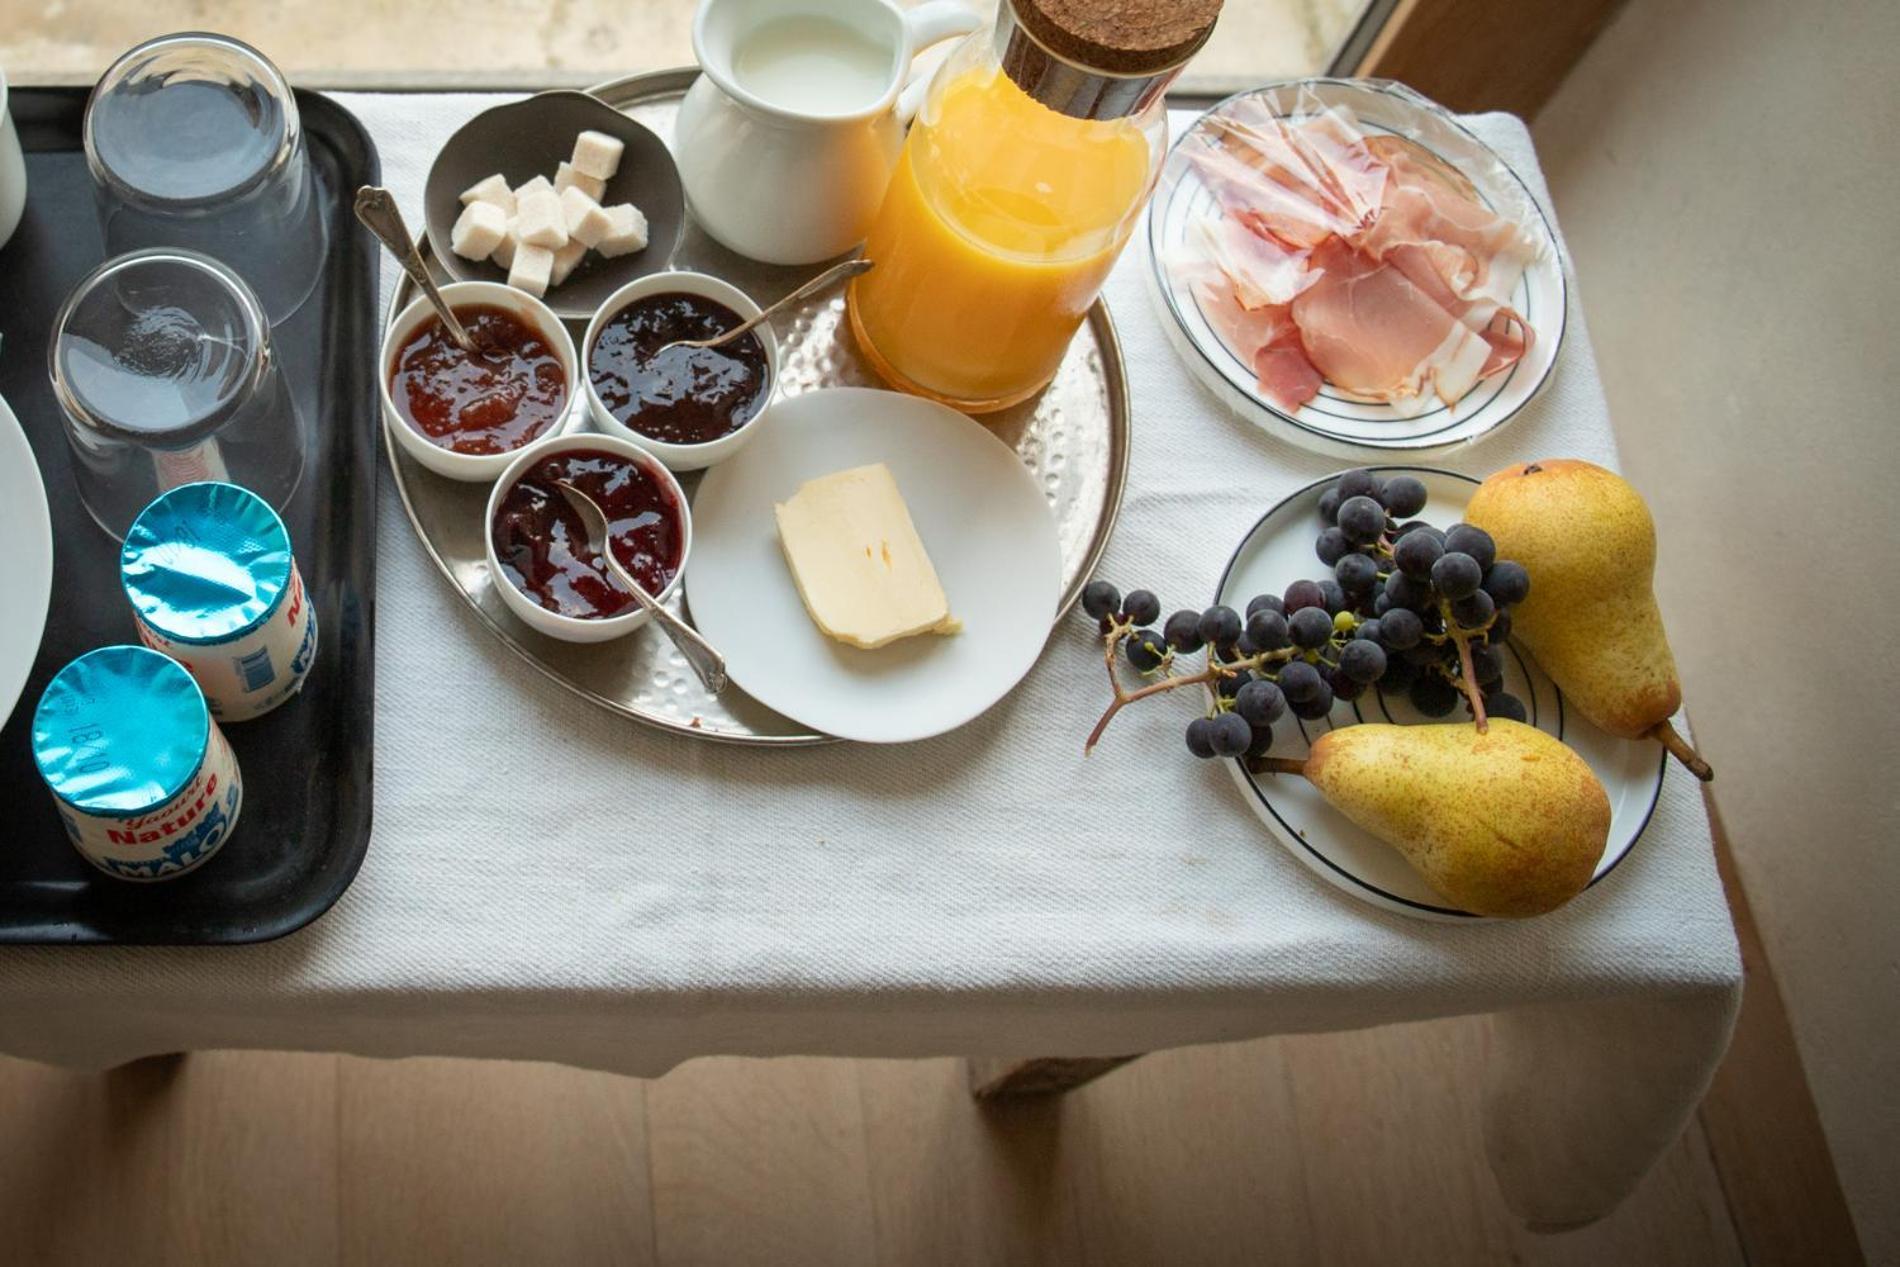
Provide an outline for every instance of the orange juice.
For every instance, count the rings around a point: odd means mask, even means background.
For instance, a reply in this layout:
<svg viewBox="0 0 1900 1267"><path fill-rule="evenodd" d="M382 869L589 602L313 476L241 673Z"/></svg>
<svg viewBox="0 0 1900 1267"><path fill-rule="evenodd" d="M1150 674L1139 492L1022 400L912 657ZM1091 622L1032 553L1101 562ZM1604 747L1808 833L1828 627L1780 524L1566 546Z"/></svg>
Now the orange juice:
<svg viewBox="0 0 1900 1267"><path fill-rule="evenodd" d="M869 361L892 385L975 413L1003 407L1033 395L1054 376L1067 347L1132 231L1152 183L1157 148L1133 118L1083 119L1057 112L1029 96L991 64L962 71L933 86L930 106L911 131L865 246L876 267L854 280L848 297L852 328Z"/></svg>

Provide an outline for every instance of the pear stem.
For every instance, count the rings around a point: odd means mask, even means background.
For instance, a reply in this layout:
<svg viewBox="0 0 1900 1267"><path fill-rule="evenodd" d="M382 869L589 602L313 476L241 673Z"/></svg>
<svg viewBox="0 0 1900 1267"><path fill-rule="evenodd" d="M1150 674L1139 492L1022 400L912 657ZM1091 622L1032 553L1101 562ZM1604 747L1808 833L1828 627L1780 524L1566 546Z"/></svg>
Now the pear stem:
<svg viewBox="0 0 1900 1267"><path fill-rule="evenodd" d="M1305 762L1298 759L1270 756L1262 756L1250 760L1247 764L1249 770L1255 773L1272 773L1305 775Z"/></svg>
<svg viewBox="0 0 1900 1267"><path fill-rule="evenodd" d="M1649 734L1660 742L1668 751L1700 780L1706 782L1712 781L1714 776L1712 767L1680 733L1676 731L1668 720L1664 720L1651 729Z"/></svg>

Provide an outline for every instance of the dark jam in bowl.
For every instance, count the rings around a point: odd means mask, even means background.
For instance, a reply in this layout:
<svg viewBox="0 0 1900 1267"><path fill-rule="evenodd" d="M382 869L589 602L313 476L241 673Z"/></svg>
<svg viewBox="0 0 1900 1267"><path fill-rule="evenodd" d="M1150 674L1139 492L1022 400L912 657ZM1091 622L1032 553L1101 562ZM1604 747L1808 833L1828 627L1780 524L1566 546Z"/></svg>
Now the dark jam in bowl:
<svg viewBox="0 0 1900 1267"><path fill-rule="evenodd" d="M482 455L512 452L555 427L567 403L568 383L559 356L535 326L498 305L468 305L453 310L485 354L466 354L451 338L439 317L431 316L397 351L391 373L390 395L407 421L434 445L456 453Z"/></svg>
<svg viewBox="0 0 1900 1267"><path fill-rule="evenodd" d="M669 341L715 337L744 320L729 307L703 296L676 291L642 297L615 314L602 328L590 355L588 372L603 404L616 419L639 434L672 444L700 444L716 440L740 429L762 408L770 384L764 345L752 331L720 347L708 349L673 348L655 355Z"/></svg>
<svg viewBox="0 0 1900 1267"><path fill-rule="evenodd" d="M591 550L583 523L554 483L563 478L596 500L608 519L612 550L620 561L651 595L658 596L679 571L684 543L683 514L671 488L632 460L607 451L579 449L551 454L532 464L502 497L491 530L496 556L508 581L549 611L583 620L619 615L636 602L607 572L598 551Z"/></svg>

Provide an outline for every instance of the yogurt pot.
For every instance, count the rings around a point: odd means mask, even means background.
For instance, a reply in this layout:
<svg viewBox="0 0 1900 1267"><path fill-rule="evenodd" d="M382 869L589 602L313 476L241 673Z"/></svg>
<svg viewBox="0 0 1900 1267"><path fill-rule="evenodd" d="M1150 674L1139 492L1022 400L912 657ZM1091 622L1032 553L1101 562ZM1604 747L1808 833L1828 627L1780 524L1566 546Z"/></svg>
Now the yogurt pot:
<svg viewBox="0 0 1900 1267"><path fill-rule="evenodd" d="M74 848L99 869L121 879L148 881L170 879L196 868L220 849L236 825L242 803L242 781L234 755L210 713L200 687L176 660L144 647L123 645L100 648L69 663L50 681L35 710L31 736L34 758Z"/></svg>
<svg viewBox="0 0 1900 1267"><path fill-rule="evenodd" d="M171 489L152 501L128 530L121 556L121 583L133 608L141 642L179 662L197 682L214 717L228 723L253 719L283 704L302 686L317 649L318 627L282 521L262 498L234 484L201 481Z"/></svg>
<svg viewBox="0 0 1900 1267"><path fill-rule="evenodd" d="M27 180L21 144L9 108L9 91L4 70L0 68L0 247L4 247L20 223L26 202Z"/></svg>

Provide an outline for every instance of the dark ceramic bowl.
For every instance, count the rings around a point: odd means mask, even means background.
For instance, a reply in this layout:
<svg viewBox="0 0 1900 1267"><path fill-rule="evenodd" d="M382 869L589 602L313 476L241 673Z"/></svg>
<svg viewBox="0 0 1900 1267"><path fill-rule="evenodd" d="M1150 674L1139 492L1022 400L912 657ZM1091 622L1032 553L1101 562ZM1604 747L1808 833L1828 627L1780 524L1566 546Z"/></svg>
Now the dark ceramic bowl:
<svg viewBox="0 0 1900 1267"><path fill-rule="evenodd" d="M460 193L497 171L515 187L539 174L552 180L558 163L569 158L576 135L590 129L613 135L626 145L619 169L606 186L602 205L631 202L647 216L649 242L645 250L610 259L590 251L563 285L549 289L543 301L563 319L589 320L605 299L628 282L668 268L684 229L685 207L677 166L661 137L592 95L576 91L551 91L479 113L453 135L438 154L426 179L424 212L427 236L435 256L456 280L506 282L506 271L489 261L471 261L450 250L450 233L462 210Z"/></svg>

